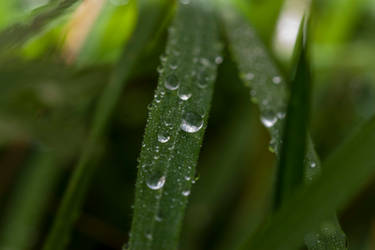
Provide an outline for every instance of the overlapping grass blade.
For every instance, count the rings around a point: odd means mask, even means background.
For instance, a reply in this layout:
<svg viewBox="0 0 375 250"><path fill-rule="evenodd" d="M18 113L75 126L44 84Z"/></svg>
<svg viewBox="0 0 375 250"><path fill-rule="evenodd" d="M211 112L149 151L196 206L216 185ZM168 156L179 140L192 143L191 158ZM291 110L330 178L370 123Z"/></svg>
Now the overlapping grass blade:
<svg viewBox="0 0 375 250"><path fill-rule="evenodd" d="M152 1L141 1L139 19L135 32L127 44L119 61L115 68L111 78L100 99L94 116L93 123L86 146L79 160L68 185L53 225L51 231L48 236L43 249L48 250L64 249L68 241L71 230L82 206L84 198L96 167L96 165L91 161L97 152L98 147L104 134L112 113L126 83L132 69L137 59L157 28L166 7L165 2L161 1L158 2Z"/></svg>
<svg viewBox="0 0 375 250"><path fill-rule="evenodd" d="M373 117L344 142L323 164L323 170L320 176L315 179L310 185L303 189L298 191L294 197L289 200L271 220L269 224L252 237L252 241L247 243L245 249L249 249L266 250L277 249L281 250L294 249L300 245L304 235L309 232L319 227L324 220L331 215L331 211L338 209L342 209L347 203L373 176L375 172L375 154L372 152L375 145L375 117ZM330 225L325 225L325 229L327 233L332 233L336 229ZM330 248L314 248L317 249L340 249L334 245Z"/></svg>
<svg viewBox="0 0 375 250"><path fill-rule="evenodd" d="M0 236L1 248L4 249L15 249L24 250L31 249L33 245L38 237L39 228L43 218L43 214L46 210L51 195L55 189L57 181L63 168L54 165L55 159L50 152L41 152L33 159L31 164L22 175L19 181L19 184L13 194L5 215Z"/></svg>
<svg viewBox="0 0 375 250"><path fill-rule="evenodd" d="M287 109L287 113L284 126L283 139L278 167L277 181L275 193L275 208L280 207L283 202L288 199L303 182L304 168L304 161L306 149L307 133L309 117L310 101L311 75L309 66L307 60L306 44L301 45L302 50L299 54L297 62L295 76L293 80L291 80L291 94ZM301 37L307 35L302 31L300 31L299 44L306 40Z"/></svg>
<svg viewBox="0 0 375 250"><path fill-rule="evenodd" d="M161 73L153 102L151 106L139 162L133 220L129 245L129 250L150 250L177 249L179 234L191 186L194 181L195 168L205 129L213 91L213 84L216 74L217 67L215 60L219 55L220 45L218 37L215 17L210 10L209 1L201 0L194 0L190 1L182 1L178 7L176 17L170 31L166 52L166 57L162 57L162 64Z"/></svg>
<svg viewBox="0 0 375 250"><path fill-rule="evenodd" d="M39 32L47 25L53 20L58 17L65 12L65 11L76 3L81 0L63 0L59 2L53 1L46 6L35 15L30 22L22 23L17 23L6 29L0 33L0 50L2 50L8 46L15 46L21 44L31 37Z"/></svg>
<svg viewBox="0 0 375 250"><path fill-rule="evenodd" d="M281 133L283 127L288 97L288 91L286 83L286 78L279 69L257 37L254 31L248 23L234 10L229 6L224 5L226 8L222 12L222 17L233 55L238 64L241 75L246 85L251 88L250 94L253 102L258 104L261 115L261 121L267 128L271 136L270 150L275 152L278 157L282 140ZM329 232L330 237L325 237L326 233L322 231L313 233L316 241L321 240L320 244L329 246L331 242L335 242L336 249L345 249L346 244L344 235L337 223L336 219L324 222L334 229ZM320 172L320 167L319 160L314 150L311 140L308 137L308 141L305 159L305 182L308 183Z"/></svg>

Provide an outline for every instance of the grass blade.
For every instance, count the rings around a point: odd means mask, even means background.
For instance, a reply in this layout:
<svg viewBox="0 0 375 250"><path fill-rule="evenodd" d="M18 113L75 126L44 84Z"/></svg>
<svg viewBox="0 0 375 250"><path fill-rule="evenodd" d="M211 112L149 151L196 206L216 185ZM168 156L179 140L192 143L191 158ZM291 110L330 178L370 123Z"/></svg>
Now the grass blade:
<svg viewBox="0 0 375 250"><path fill-rule="evenodd" d="M122 56L115 68L110 81L108 85L105 89L100 99L94 116L93 125L91 129L87 144L79 160L76 168L70 180L51 230L44 245L44 250L51 250L64 249L68 241L71 230L82 206L84 198L96 167L91 160L97 152L97 148L100 143L113 111L125 85L133 67L136 61L157 27L166 6L162 2L144 1L140 7L140 18L136 28L135 32L124 49Z"/></svg>
<svg viewBox="0 0 375 250"><path fill-rule="evenodd" d="M13 46L21 44L29 38L40 31L54 19L58 17L62 14L69 8L80 0L63 0L58 3L52 2L46 6L28 23L19 23L11 26L0 33L0 50L2 50L9 45Z"/></svg>
<svg viewBox="0 0 375 250"><path fill-rule="evenodd" d="M134 212L129 245L129 250L149 250L176 249L184 213L194 176L195 169L203 136L205 129L213 91L213 85L217 68L215 60L219 53L220 47L215 19L208 5L208 1L193 0L186 4L182 3L178 6L177 14L170 32L166 51L167 56L162 59L163 63L158 85L150 111L140 158L136 189Z"/></svg>
<svg viewBox="0 0 375 250"><path fill-rule="evenodd" d="M321 176L317 177L310 185L303 189L298 191L294 197L289 200L271 220L269 224L259 231L243 249L258 249L256 250L277 249L282 250L293 249L299 246L305 234L319 227L324 220L331 215L331 211L338 209L342 209L345 205L373 176L375 172L375 154L372 152L375 145L375 117L373 117L363 125L362 128L351 136L324 162ZM326 225L327 233L331 232L336 229ZM329 249L338 249L336 246Z"/></svg>
<svg viewBox="0 0 375 250"><path fill-rule="evenodd" d="M283 78L279 69L257 37L251 26L228 5L223 12L223 21L235 61L237 61L240 72L246 86L251 87L250 95L253 102L258 104L261 115L261 121L267 128L271 136L270 150L276 153L279 158L280 147L282 139L281 134L285 117L286 105L288 98L288 93L285 76ZM308 141L305 159L305 172L304 179L307 184L320 172L320 167L319 160L315 152L310 138L308 136ZM344 235L337 223L336 218L331 221L325 222L335 229L330 232L330 238L320 243L329 245L334 241L338 249L345 249L346 244ZM322 232L314 232L315 239L326 239L326 233Z"/></svg>
<svg viewBox="0 0 375 250"><path fill-rule="evenodd" d="M62 168L54 165L55 160L49 151L38 154L32 161L32 163L22 175L19 181L19 184L6 211L5 220L2 224L3 226L0 239L2 249L13 249L24 250L31 249L38 236L40 225L50 197L56 187L56 183L60 175Z"/></svg>
<svg viewBox="0 0 375 250"><path fill-rule="evenodd" d="M302 45L302 50L298 59L297 62L295 77L291 82L291 93L286 116L283 135L283 143L281 147L281 151L278 166L278 175L276 187L275 203L275 207L279 208L283 202L288 199L303 182L304 168L304 162L306 147L307 131L309 118L310 98L310 86L311 76L309 66L307 60L306 49L305 45ZM300 30L300 34L304 36L304 31ZM300 36L300 40L302 43L304 39Z"/></svg>

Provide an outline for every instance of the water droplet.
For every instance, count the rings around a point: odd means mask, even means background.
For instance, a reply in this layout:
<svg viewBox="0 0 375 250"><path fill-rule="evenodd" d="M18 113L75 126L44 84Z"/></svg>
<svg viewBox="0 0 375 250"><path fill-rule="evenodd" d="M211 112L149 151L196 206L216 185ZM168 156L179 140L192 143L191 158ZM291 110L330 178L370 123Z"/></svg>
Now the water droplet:
<svg viewBox="0 0 375 250"><path fill-rule="evenodd" d="M207 67L211 65L210 61L208 60L210 59L205 58L201 58L200 61L203 66Z"/></svg>
<svg viewBox="0 0 375 250"><path fill-rule="evenodd" d="M176 76L174 75L169 75L166 79L165 83L165 87L170 90L176 90L179 86L179 82Z"/></svg>
<svg viewBox="0 0 375 250"><path fill-rule="evenodd" d="M162 188L164 186L166 179L164 175L163 175L159 172L154 172L149 175L146 181L147 186L151 189L153 190L157 190Z"/></svg>
<svg viewBox="0 0 375 250"><path fill-rule="evenodd" d="M163 132L159 133L158 137L158 141L161 143L165 143L169 141L170 137L167 133Z"/></svg>
<svg viewBox="0 0 375 250"><path fill-rule="evenodd" d="M274 126L278 119L277 116L275 116L273 112L264 112L264 113L261 117L261 121L264 125L265 126L269 128L270 127Z"/></svg>
<svg viewBox="0 0 375 250"><path fill-rule="evenodd" d="M157 67L157 72L160 74L162 74L164 71L163 67L160 65Z"/></svg>
<svg viewBox="0 0 375 250"><path fill-rule="evenodd" d="M282 80L280 76L276 76L274 77L273 77L272 81L274 84L278 84L281 83L281 79Z"/></svg>
<svg viewBox="0 0 375 250"><path fill-rule="evenodd" d="M316 166L316 164L313 160L310 164L311 169L312 168L315 168Z"/></svg>
<svg viewBox="0 0 375 250"><path fill-rule="evenodd" d="M162 220L163 219L159 216L157 215L156 214L155 219L157 222L161 222Z"/></svg>
<svg viewBox="0 0 375 250"><path fill-rule="evenodd" d="M286 113L284 112L279 112L278 111L277 116L279 119L284 119L286 115Z"/></svg>
<svg viewBox="0 0 375 250"><path fill-rule="evenodd" d="M181 88L177 91L179 92L177 93L180 99L184 101L189 100L192 95L192 93L186 88Z"/></svg>
<svg viewBox="0 0 375 250"><path fill-rule="evenodd" d="M181 4L187 5L190 4L190 0L180 0Z"/></svg>
<svg viewBox="0 0 375 250"><path fill-rule="evenodd" d="M244 75L245 80L248 80L249 81L254 79L255 75L252 73L248 73Z"/></svg>
<svg viewBox="0 0 375 250"><path fill-rule="evenodd" d="M217 56L215 59L215 63L217 64L221 64L223 62L223 58L221 56Z"/></svg>
<svg viewBox="0 0 375 250"><path fill-rule="evenodd" d="M210 79L209 79L208 75L204 72L200 72L197 78L197 81L198 87L202 88L206 88L208 86L209 82Z"/></svg>
<svg viewBox="0 0 375 250"><path fill-rule="evenodd" d="M145 235L148 240L152 240L153 238L152 234L150 233L146 233L146 235Z"/></svg>
<svg viewBox="0 0 375 250"><path fill-rule="evenodd" d="M185 176L184 178L186 181L190 181L191 179L191 177L189 176Z"/></svg>
<svg viewBox="0 0 375 250"><path fill-rule="evenodd" d="M195 113L191 112L186 112L183 116L183 118L180 127L183 131L190 133L194 133L199 131L203 126L203 120L201 116Z"/></svg>
<svg viewBox="0 0 375 250"><path fill-rule="evenodd" d="M187 197L188 196L190 195L190 190L186 190L182 192L183 196Z"/></svg>

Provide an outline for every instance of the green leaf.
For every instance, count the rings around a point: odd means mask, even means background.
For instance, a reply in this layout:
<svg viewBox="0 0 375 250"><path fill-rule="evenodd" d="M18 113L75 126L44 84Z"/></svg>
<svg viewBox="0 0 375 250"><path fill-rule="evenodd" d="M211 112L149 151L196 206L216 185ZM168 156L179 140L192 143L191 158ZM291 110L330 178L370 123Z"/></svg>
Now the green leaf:
<svg viewBox="0 0 375 250"><path fill-rule="evenodd" d="M46 211L49 200L56 187L57 181L63 168L54 165L55 159L50 152L42 152L32 158L32 162L22 174L15 191L12 194L12 198L6 210L5 214L0 239L2 249L13 249L24 250L31 249L38 235L39 230L43 215Z"/></svg>
<svg viewBox="0 0 375 250"><path fill-rule="evenodd" d="M93 122L86 146L83 151L71 178L52 227L44 246L43 250L50 250L65 249L68 242L70 233L83 204L85 195L97 166L92 160L96 157L97 149L101 142L104 135L114 109L127 82L127 80L136 61L152 36L156 30L166 6L163 2L156 3L152 1L149 2L145 1L140 7L140 18L133 35L126 46L119 61L114 70L111 79L100 98L94 115Z"/></svg>
<svg viewBox="0 0 375 250"><path fill-rule="evenodd" d="M4 50L8 46L15 46L21 44L31 37L39 32L49 24L53 20L61 15L65 13L65 11L76 3L81 0L63 0L56 3L53 1L35 14L31 21L27 21L24 23L17 23L6 29L0 33L0 50Z"/></svg>
<svg viewBox="0 0 375 250"><path fill-rule="evenodd" d="M218 57L221 45L218 41L218 34L215 17L210 9L209 1L193 0L186 4L181 3L178 7L176 17L170 31L165 57L162 57L162 64L158 86L151 106L139 162L133 220L129 245L129 250L172 250L177 248L179 235L191 186L194 181L195 169L207 121L213 90L213 85L216 75L217 66L215 61Z"/></svg>
<svg viewBox="0 0 375 250"><path fill-rule="evenodd" d="M286 83L288 80L282 73L275 62L257 37L255 32L247 22L228 5L222 12L223 21L234 59L238 64L239 70L246 86L251 88L250 94L252 101L258 105L261 115L261 120L271 135L270 150L275 153L278 158L282 139L282 132L286 112L286 108L288 97L288 91ZM310 138L308 136L308 141L305 159L305 182L308 183L320 172L320 167L319 160L315 152ZM330 245L332 241L336 242L337 249L345 249L345 238L335 219L332 221L326 222L335 229L330 238L321 244ZM324 239L324 232L314 232L315 238L319 238Z"/></svg>
<svg viewBox="0 0 375 250"><path fill-rule="evenodd" d="M338 209L342 209L353 197L373 176L375 172L375 155L373 151L375 144L375 117L373 117L357 131L346 140L323 164L323 170L320 176L313 181L310 185L298 191L294 197L290 199L270 221L270 223L252 237L252 242L247 242L243 249L254 249L261 250L272 249L287 250L296 248L300 245L305 234L321 226L325 219L331 215L331 211ZM323 225L324 232L328 235L337 230L331 225ZM329 249L340 249L335 246ZM314 248L317 249L327 249L329 248Z"/></svg>
<svg viewBox="0 0 375 250"><path fill-rule="evenodd" d="M310 101L310 95L311 75L309 66L307 60L307 53L305 45L302 45L302 50L298 59L297 62L295 77L291 82L291 95L288 105L283 134L283 142L281 148L280 158L278 164L278 174L276 187L275 206L277 208L295 192L303 182L304 172L304 161L306 149L307 133L309 117ZM299 44L303 42L302 36L306 36L306 34L303 35L304 31L300 30Z"/></svg>

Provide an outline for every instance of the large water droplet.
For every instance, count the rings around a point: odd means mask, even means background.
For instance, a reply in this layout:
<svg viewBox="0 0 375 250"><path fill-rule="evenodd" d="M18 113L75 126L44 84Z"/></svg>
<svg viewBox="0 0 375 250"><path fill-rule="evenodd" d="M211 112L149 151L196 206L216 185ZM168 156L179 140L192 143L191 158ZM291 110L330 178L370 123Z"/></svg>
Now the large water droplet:
<svg viewBox="0 0 375 250"><path fill-rule="evenodd" d="M174 75L170 75L166 78L165 83L165 87L170 90L174 90L178 89L179 85L179 82L176 76Z"/></svg>
<svg viewBox="0 0 375 250"><path fill-rule="evenodd" d="M276 115L272 112L264 112L264 113L261 117L261 121L264 125L265 126L269 128L270 127L274 126L278 119Z"/></svg>
<svg viewBox="0 0 375 250"><path fill-rule="evenodd" d="M165 143L169 141L170 137L167 133L163 131L164 132L159 133L158 136L158 141L161 143Z"/></svg>
<svg viewBox="0 0 375 250"><path fill-rule="evenodd" d="M194 133L199 131L203 126L203 120L201 116L193 112L186 112L183 116L183 118L180 127L183 131L190 133Z"/></svg>
<svg viewBox="0 0 375 250"><path fill-rule="evenodd" d="M154 172L149 175L146 180L146 184L150 189L155 190L161 189L164 185L166 180L165 176L163 175L159 172Z"/></svg>

